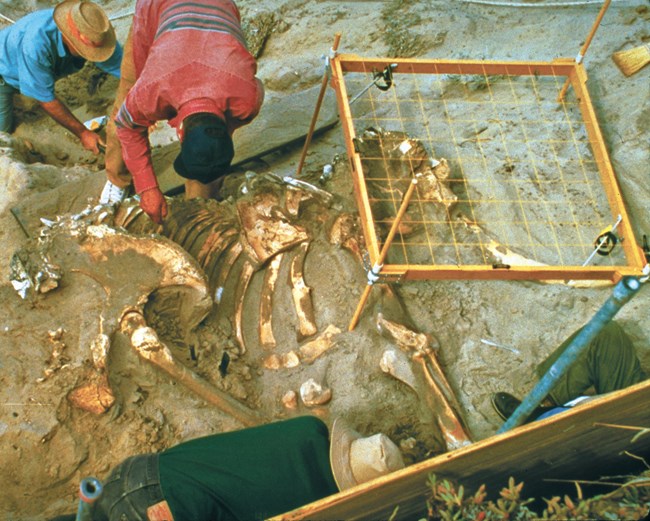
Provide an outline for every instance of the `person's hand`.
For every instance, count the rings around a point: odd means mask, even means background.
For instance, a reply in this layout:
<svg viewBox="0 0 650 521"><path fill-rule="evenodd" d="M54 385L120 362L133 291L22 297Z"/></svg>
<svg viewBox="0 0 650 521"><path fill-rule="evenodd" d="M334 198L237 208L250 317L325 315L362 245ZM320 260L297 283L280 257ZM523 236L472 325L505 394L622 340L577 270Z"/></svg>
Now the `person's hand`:
<svg viewBox="0 0 650 521"><path fill-rule="evenodd" d="M97 133L88 130L84 130L81 134L79 138L83 147L87 150L92 151L95 155L99 155L100 149L105 149L105 144Z"/></svg>
<svg viewBox="0 0 650 521"><path fill-rule="evenodd" d="M143 191L140 195L140 206L145 213L157 224L162 224L163 218L167 217L167 205L164 196L158 187Z"/></svg>

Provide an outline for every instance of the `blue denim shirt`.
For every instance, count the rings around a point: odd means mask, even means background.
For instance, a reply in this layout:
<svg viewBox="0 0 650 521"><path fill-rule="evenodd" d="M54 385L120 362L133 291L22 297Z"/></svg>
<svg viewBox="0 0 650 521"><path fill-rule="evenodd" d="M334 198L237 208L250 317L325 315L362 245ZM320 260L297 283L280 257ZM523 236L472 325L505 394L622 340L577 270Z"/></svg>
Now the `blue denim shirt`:
<svg viewBox="0 0 650 521"><path fill-rule="evenodd" d="M7 84L19 90L21 94L35 99L41 102L49 102L55 99L54 86L57 79L78 71L83 67L85 60L71 55L64 45L62 35L53 18L53 8L33 12L20 19L14 24L0 31L0 74ZM118 42L114 53L107 61L96 64L99 68L119 78L122 55L122 49Z"/></svg>

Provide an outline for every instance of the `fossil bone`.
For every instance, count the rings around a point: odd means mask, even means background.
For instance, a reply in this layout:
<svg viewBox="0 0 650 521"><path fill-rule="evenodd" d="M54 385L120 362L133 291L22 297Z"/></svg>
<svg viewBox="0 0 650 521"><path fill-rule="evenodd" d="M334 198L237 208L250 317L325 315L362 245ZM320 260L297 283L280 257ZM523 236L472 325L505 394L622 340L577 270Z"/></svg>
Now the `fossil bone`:
<svg viewBox="0 0 650 521"><path fill-rule="evenodd" d="M237 339L239 346L239 353L242 355L246 353L246 349L243 331L243 311L245 295L254 271L252 264L248 262L245 262L240 275L235 295L235 301L236 305L234 317L234 325Z"/></svg>
<svg viewBox="0 0 650 521"><path fill-rule="evenodd" d="M305 363L310 364L336 344L335 343L334 338L342 331L334 325L329 324L323 333L313 340L302 345L299 349L299 355L301 360Z"/></svg>
<svg viewBox="0 0 650 521"><path fill-rule="evenodd" d="M260 296L260 312L259 335L261 345L266 349L270 349L276 347L276 342L272 328L272 312L273 296L283 255L278 253L271 261L265 271L262 292Z"/></svg>
<svg viewBox="0 0 650 521"><path fill-rule="evenodd" d="M385 319L380 312L377 319L377 326L380 333L392 339L403 349L413 352L413 359L420 364L426 381L432 392L426 394L426 398L435 414L448 450L453 450L472 443L459 415L460 407L439 363L433 352L427 335L415 333L404 326Z"/></svg>
<svg viewBox="0 0 650 521"><path fill-rule="evenodd" d="M301 399L307 407L314 407L328 403L331 399L332 393L329 388L324 388L312 378L310 378L301 385L300 392Z"/></svg>
<svg viewBox="0 0 650 521"><path fill-rule="evenodd" d="M264 420L255 412L216 388L183 365L175 361L169 348L159 340L155 330L147 326L146 322L141 312L137 310L128 310L121 319L122 330L130 337L132 345L140 357L150 362L208 402L239 421L246 426L253 426L261 424Z"/></svg>
<svg viewBox="0 0 650 521"><path fill-rule="evenodd" d="M264 264L269 258L278 253L287 250L308 239L308 234L303 227L292 224L288 218L284 216L277 206L279 200L273 194L265 193L253 198L253 202L245 201L237 202L237 209L241 224L246 250L250 258L260 264Z"/></svg>
<svg viewBox="0 0 650 521"><path fill-rule="evenodd" d="M70 393L69 398L74 405L95 413L105 412L114 402L114 397L109 385L106 369L106 361L110 345L110 337L118 328L118 320L124 309L130 306L144 304L153 291L164 292L167 288L180 294L178 314L180 320L190 329L194 328L208 313L212 305L205 276L197 264L177 245L167 239L137 236L102 225L89 225L75 216L60 219L37 240L28 242L22 250L15 254L21 258L40 259L41 265L36 262L28 264L32 274L42 272L42 265L66 265L64 276L71 272L87 277L103 290L104 299L95 304L99 309L98 313L85 315L85 323L79 338L80 345L90 347L95 371L88 375L88 381ZM137 284L116 282L123 272L125 261L132 267L136 261L140 263Z"/></svg>
<svg viewBox="0 0 650 521"><path fill-rule="evenodd" d="M384 351L379 364L382 371L392 376L398 380L404 383L417 393L417 386L415 376L409 361L402 352L391 349Z"/></svg>
<svg viewBox="0 0 650 521"><path fill-rule="evenodd" d="M299 250L294 256L291 263L290 277L292 286L292 294L296 312L299 323L298 334L298 341L313 335L317 332L317 328L311 298L311 290L306 284L303 277L303 267L306 254L309 247L310 242L304 242L299 246Z"/></svg>

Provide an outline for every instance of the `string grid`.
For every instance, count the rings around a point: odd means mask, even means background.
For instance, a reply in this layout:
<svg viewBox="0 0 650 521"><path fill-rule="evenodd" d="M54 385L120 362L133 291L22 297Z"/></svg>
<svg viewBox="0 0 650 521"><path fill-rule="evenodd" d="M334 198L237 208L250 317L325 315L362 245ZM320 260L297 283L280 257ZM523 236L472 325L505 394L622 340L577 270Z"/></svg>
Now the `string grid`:
<svg viewBox="0 0 650 521"><path fill-rule="evenodd" d="M435 61L428 64L396 63L387 89L376 88L379 69L376 63L358 62L340 78L337 94L346 105L348 134L361 165L359 181L365 188L357 191L359 205L366 208L369 222L364 229L367 241L378 250L398 210L409 181L419 173L421 178L388 252L386 265L399 265L404 272L416 267L428 277L435 278L437 267L556 267L560 279L563 267L581 268L606 267L607 274L629 270L626 251L618 245L607 255L592 255L601 234L612 229L621 211L628 220L615 181L606 175L611 169L606 155L593 153L599 133L593 131L594 123L584 119L590 115L582 93L570 93L561 102L556 98L566 79L566 65L541 68L531 65L511 74L507 65L497 68L499 75L475 64L465 70L462 64L442 65ZM584 278L602 278L600 274L585 270Z"/></svg>

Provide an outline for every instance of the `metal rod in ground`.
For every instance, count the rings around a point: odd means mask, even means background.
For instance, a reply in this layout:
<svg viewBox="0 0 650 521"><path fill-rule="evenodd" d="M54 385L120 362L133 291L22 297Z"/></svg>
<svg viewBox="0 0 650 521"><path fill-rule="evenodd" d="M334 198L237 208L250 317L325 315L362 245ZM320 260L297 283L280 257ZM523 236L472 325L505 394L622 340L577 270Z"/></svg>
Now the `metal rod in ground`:
<svg viewBox="0 0 650 521"><path fill-rule="evenodd" d="M91 505L101 496L103 489L101 482L97 479L93 477L83 478L80 484L79 491L79 503L75 521L92 521L92 512Z"/></svg>
<svg viewBox="0 0 650 521"><path fill-rule="evenodd" d="M597 17L585 42L576 57L575 62L580 65L588 48L604 15L612 0L605 0L605 1ZM570 83L570 79L568 76L558 96L557 101L559 102L563 101L565 95L568 89Z"/></svg>
<svg viewBox="0 0 650 521"><path fill-rule="evenodd" d="M616 285L611 296L580 331L562 354L542 377L536 386L524 399L513 413L496 433L502 433L522 424L539 404L544 400L558 381L585 350L601 330L632 297L637 293L641 286L639 279L635 277L624 277Z"/></svg>
<svg viewBox="0 0 650 521"><path fill-rule="evenodd" d="M10 18L5 16L1 14L0 15L0 19L12 24L16 23L15 22L15 21Z"/></svg>
<svg viewBox="0 0 650 521"><path fill-rule="evenodd" d="M355 328L357 324L366 301L369 295L373 285L381 269L387 255L388 251L402 219L405 213L418 180L416 176L410 184L406 193L380 253L379 257L372 268L368 273L368 281L352 319L347 330L351 331Z"/></svg>
<svg viewBox="0 0 650 521"><path fill-rule="evenodd" d="M332 47L330 56L326 58L326 65L321 84L319 95L317 99L316 105L308 131L299 162L296 172L295 177L299 177L303 168L307 153L315 128L322 103L326 90L329 77L330 61L337 52L341 36L341 33L335 33L334 42Z"/></svg>

